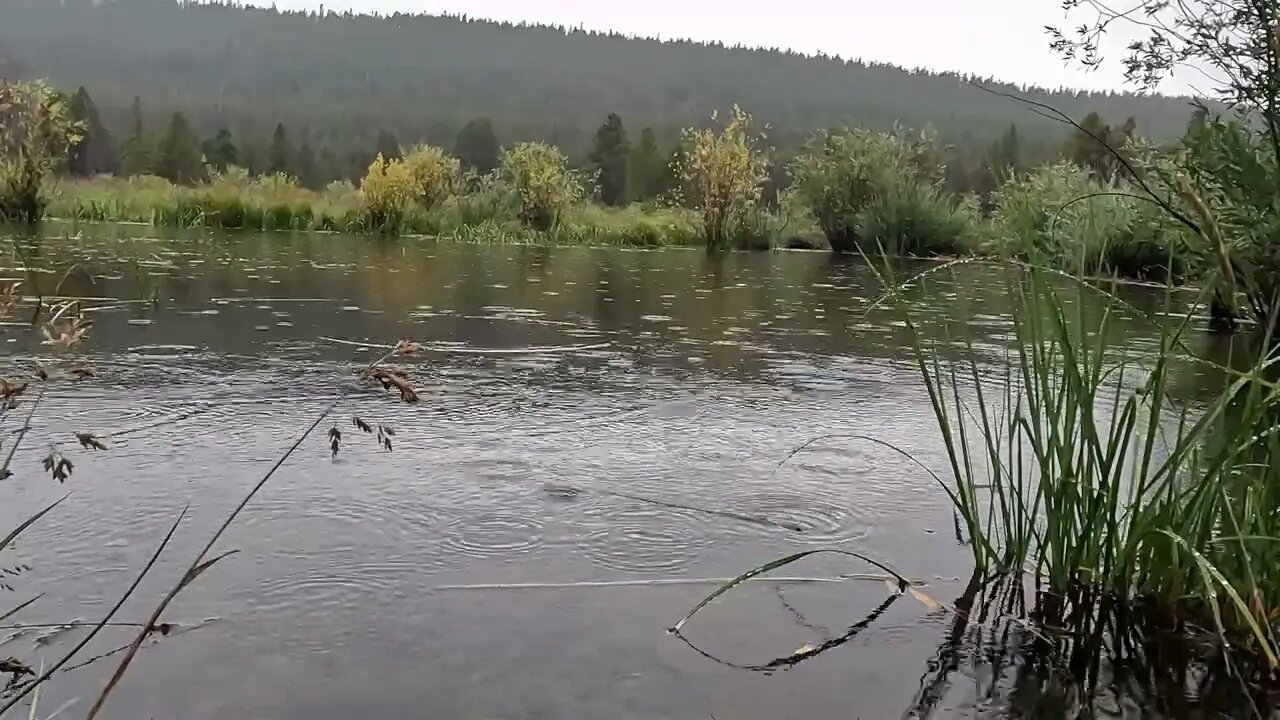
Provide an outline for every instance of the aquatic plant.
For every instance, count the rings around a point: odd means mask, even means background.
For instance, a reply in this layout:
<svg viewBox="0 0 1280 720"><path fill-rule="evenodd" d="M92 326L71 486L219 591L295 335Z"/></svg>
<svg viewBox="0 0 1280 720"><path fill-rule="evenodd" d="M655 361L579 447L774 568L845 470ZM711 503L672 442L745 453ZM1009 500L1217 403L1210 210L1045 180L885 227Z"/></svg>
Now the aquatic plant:
<svg viewBox="0 0 1280 720"><path fill-rule="evenodd" d="M956 508L979 575L1030 578L1037 592L1036 621L1100 644L1106 639L1128 642L1130 632L1207 630L1216 641L1213 646L1264 678L1280 666L1276 623L1280 616L1280 513L1280 475L1268 459L1280 450L1275 424L1280 408L1277 386L1269 380L1276 356L1266 354L1244 371L1228 371L1229 381L1206 407L1177 407L1169 397L1170 370L1178 363L1198 361L1185 355L1182 337L1190 318L1170 326L1162 323L1158 347L1142 354L1110 348L1106 339L1119 301L1101 294L1097 312L1065 302L1053 273L1031 266L1024 281L1011 286L1016 341L1001 375L994 378L976 363L944 365L916 331L911 311L903 305L902 317L912 331L917 361L949 459L950 480L938 480Z"/></svg>

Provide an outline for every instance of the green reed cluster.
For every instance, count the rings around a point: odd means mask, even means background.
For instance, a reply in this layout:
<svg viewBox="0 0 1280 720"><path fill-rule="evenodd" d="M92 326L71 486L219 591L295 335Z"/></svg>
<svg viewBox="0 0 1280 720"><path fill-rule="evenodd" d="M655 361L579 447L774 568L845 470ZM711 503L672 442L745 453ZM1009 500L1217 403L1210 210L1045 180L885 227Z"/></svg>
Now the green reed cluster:
<svg viewBox="0 0 1280 720"><path fill-rule="evenodd" d="M1090 312L1084 302L1067 303L1053 274L1033 267L1011 290L1016 341L999 376L993 377L976 362L944 364L915 331L911 311L903 311L914 338L917 360L947 453L951 478L939 481L953 502L979 574L1029 577L1051 614L1041 619L1083 633L1116 633L1103 611L1122 614L1127 624L1157 620L1164 628L1210 630L1222 648L1246 649L1271 669L1280 665L1277 632L1280 609L1280 474L1269 459L1280 456L1280 401L1270 375L1276 357L1265 354L1244 371L1217 368L1230 378L1206 406L1178 406L1169 397L1171 370L1181 364L1205 362L1188 356L1181 338L1190 317L1174 327L1163 327L1157 347L1136 352L1110 347L1107 337L1121 301L1100 294L1101 312Z"/></svg>

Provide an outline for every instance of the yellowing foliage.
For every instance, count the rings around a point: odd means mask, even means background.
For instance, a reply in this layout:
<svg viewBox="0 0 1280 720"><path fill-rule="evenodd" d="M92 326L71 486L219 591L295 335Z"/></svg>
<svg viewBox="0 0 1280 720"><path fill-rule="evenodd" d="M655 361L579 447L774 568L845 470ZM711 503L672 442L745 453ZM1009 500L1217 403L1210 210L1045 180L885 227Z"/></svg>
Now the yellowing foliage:
<svg viewBox="0 0 1280 720"><path fill-rule="evenodd" d="M461 172L460 160L449 155L441 148L428 145L418 145L402 159L417 187L417 201L426 209L430 210L443 200L456 192Z"/></svg>
<svg viewBox="0 0 1280 720"><path fill-rule="evenodd" d="M686 189L696 195L694 199L702 215L705 239L709 249L720 249L729 245L731 237L742 228L759 206L762 187L767 178L766 156L757 147L759 137L751 131L752 117L735 104L728 122L718 133L710 129L689 128L684 131L684 150L673 166L676 174L685 184Z"/></svg>
<svg viewBox="0 0 1280 720"><path fill-rule="evenodd" d="M536 230L548 230L557 223L561 213L582 196L582 189L577 177L568 168L567 158L556 147L543 143L521 143L504 154L502 172L504 179L516 190L520 204L519 218L527 226Z"/></svg>
<svg viewBox="0 0 1280 720"><path fill-rule="evenodd" d="M382 230L390 232L398 231L401 219L418 195L419 190L412 173L404 162L397 160L386 160L380 152L370 165L361 185L361 207L368 215L372 225Z"/></svg>

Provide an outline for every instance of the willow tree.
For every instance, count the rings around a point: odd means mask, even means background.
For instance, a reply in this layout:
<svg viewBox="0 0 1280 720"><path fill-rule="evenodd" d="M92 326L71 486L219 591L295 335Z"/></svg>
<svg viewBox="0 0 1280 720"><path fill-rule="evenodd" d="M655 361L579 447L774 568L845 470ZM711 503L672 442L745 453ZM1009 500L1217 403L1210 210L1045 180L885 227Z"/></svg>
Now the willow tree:
<svg viewBox="0 0 1280 720"><path fill-rule="evenodd" d="M716 251L729 247L734 237L745 240L745 226L759 209L763 186L768 177L766 155L760 147L761 135L754 130L751 116L736 105L723 128L718 131L706 128L689 128L684 131L683 150L674 162L674 170L702 217L707 250Z"/></svg>
<svg viewBox="0 0 1280 720"><path fill-rule="evenodd" d="M1177 71L1186 71L1207 88L1207 98L1221 105L1185 139L1172 171L1153 174L1168 185L1164 190L1144 187L1150 197L1195 231L1207 271L1218 286L1213 312L1219 325L1230 324L1237 292L1243 293L1252 312L1267 327L1275 327L1280 319L1280 211L1276 198L1280 197L1280 0L1205 0L1171 3L1166 0L1141 0L1119 8L1098 0L1066 0L1068 18L1084 16L1084 21L1073 34L1051 29L1053 49L1090 67L1105 64L1104 39L1117 30L1139 33L1139 39L1129 43L1121 61L1128 81L1144 89L1154 89Z"/></svg>
<svg viewBox="0 0 1280 720"><path fill-rule="evenodd" d="M417 192L417 201L424 209L431 210L442 201L457 191L460 183L461 171L460 161L439 147L427 145L417 145L402 159L413 178Z"/></svg>
<svg viewBox="0 0 1280 720"><path fill-rule="evenodd" d="M13 83L0 81L0 218L33 224L39 221L43 214L47 200L45 193L50 181L65 164L71 150L82 138L82 126L72 118L67 99L41 81Z"/></svg>
<svg viewBox="0 0 1280 720"><path fill-rule="evenodd" d="M577 176L569 167L567 159L559 149L546 143L528 142L519 144L504 153L501 168L503 178L517 193L520 204L519 217L522 223L533 230L546 231L553 229L559 222L562 213L582 197L582 187Z"/></svg>

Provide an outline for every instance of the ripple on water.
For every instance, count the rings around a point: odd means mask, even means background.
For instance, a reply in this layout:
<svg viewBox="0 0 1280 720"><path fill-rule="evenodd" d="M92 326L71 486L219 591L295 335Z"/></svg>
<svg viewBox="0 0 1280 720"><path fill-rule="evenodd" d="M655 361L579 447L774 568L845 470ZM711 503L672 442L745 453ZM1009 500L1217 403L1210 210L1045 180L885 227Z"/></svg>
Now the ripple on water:
<svg viewBox="0 0 1280 720"><path fill-rule="evenodd" d="M593 521L599 525L596 529L588 531L581 541L594 563L611 570L628 573L671 573L688 567L694 560L705 538L695 517L679 509L641 507L605 507L591 514Z"/></svg>
<svg viewBox="0 0 1280 720"><path fill-rule="evenodd" d="M500 512L487 512L479 514L461 517L450 523L444 542L444 551L477 558L502 557L513 557L536 550L543 542L542 524L539 520L530 517Z"/></svg>
<svg viewBox="0 0 1280 720"><path fill-rule="evenodd" d="M302 604L312 609L339 607L371 597L381 597L396 590L410 566L405 564L397 567L369 565L311 567L285 574L272 575L260 582L244 588L243 592L252 599L254 606L261 610L292 608Z"/></svg>
<svg viewBox="0 0 1280 720"><path fill-rule="evenodd" d="M868 536L871 524L868 519L854 510L849 503L825 496L815 489L813 493L800 493L777 491L757 493L730 500L724 507L726 511L746 516L758 518L771 524L795 529L788 537L797 542L817 544L832 544L861 539ZM731 526L738 533L776 536L779 529L763 524L738 523Z"/></svg>

